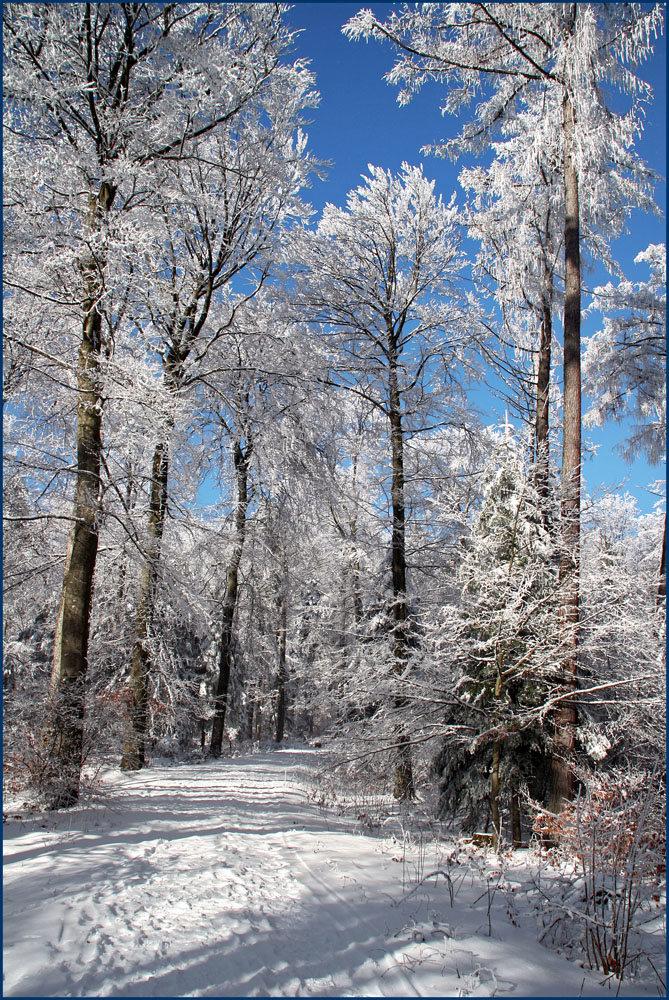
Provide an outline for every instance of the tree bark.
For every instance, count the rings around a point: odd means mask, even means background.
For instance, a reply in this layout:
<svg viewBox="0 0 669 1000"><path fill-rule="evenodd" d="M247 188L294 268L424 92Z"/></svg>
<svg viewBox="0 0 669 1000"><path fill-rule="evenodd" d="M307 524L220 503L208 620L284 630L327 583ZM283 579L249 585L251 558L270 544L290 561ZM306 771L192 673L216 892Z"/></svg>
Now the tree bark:
<svg viewBox="0 0 669 1000"><path fill-rule="evenodd" d="M493 830L492 834L494 850L498 850L501 840L501 821L499 804L500 796L500 777L499 773L502 748L502 740L496 740L493 747L491 774L490 796L491 816Z"/></svg>
<svg viewBox="0 0 669 1000"><path fill-rule="evenodd" d="M247 738L249 741L253 740L254 728L254 718L255 706L256 704L254 699L250 699L247 704L247 726L246 730Z"/></svg>
<svg viewBox="0 0 669 1000"><path fill-rule="evenodd" d="M577 713L575 698L578 645L581 438L581 397L580 318L581 310L578 177L573 157L575 130L575 115L570 97L565 93L563 108L565 219L564 381L561 522L562 528L559 579L563 596L561 610L563 631L568 647L567 655L561 665L560 681L565 693L573 695L562 702L554 718L554 749L549 809L557 814L574 795L574 779L569 760L574 748ZM572 5L572 19L576 18L575 5Z"/></svg>
<svg viewBox="0 0 669 1000"><path fill-rule="evenodd" d="M544 287L542 299L542 311L536 393L535 436L536 459L535 470L535 485L542 504L542 515L545 521L548 513L547 506L549 495L549 399L552 331L552 311L553 283L552 274L545 263L544 268Z"/></svg>
<svg viewBox="0 0 669 1000"><path fill-rule="evenodd" d="M226 589L223 603L221 627L221 642L219 662L219 672L216 689L210 748L210 753L217 758L221 754L232 662L233 625L238 595L238 571L242 556L246 531L246 520L249 500L248 493L248 470L252 452L252 444L248 442L245 451L240 442L236 440L233 446L233 457L237 486L237 499L235 513L235 541L231 558L226 575Z"/></svg>
<svg viewBox="0 0 669 1000"><path fill-rule="evenodd" d="M353 608L355 628L355 642L358 642L359 629L362 618L363 607L360 589L360 562L357 553L357 531L358 527L357 502L355 501L353 513L349 515L350 542L352 550L350 564ZM358 449L357 448L352 460L353 486L357 494Z"/></svg>
<svg viewBox="0 0 669 1000"><path fill-rule="evenodd" d="M657 598L657 604L659 608L666 599L666 513L665 513L663 537L660 562L659 579Z"/></svg>
<svg viewBox="0 0 669 1000"><path fill-rule="evenodd" d="M169 445L165 440L156 446L153 457L148 526L148 542L145 561L142 571L135 624L135 636L130 671L130 695L121 763L121 770L140 770L145 764L145 749L148 721L148 687L150 660L148 644L153 616L158 579L160 552L167 510L167 496L169 465Z"/></svg>
<svg viewBox="0 0 669 1000"><path fill-rule="evenodd" d="M45 788L51 808L68 807L78 800L83 747L84 708L92 591L98 546L100 507L100 471L102 444L101 430L103 401L100 383L101 354L103 350L102 317L99 302L102 291L101 276L105 261L91 253L85 257L82 266L84 289L84 316L77 371L76 472L72 525L67 542L63 587L56 626L48 713L41 737L50 754L50 766ZM109 182L102 182L97 195L90 195L87 228L94 232L111 208L117 190Z"/></svg>
<svg viewBox="0 0 669 1000"><path fill-rule="evenodd" d="M522 837L521 814L519 798L517 787L514 785L511 790L511 804L512 826L512 845L514 848L522 846Z"/></svg>
<svg viewBox="0 0 669 1000"><path fill-rule="evenodd" d="M407 614L406 603L406 562L404 486L403 435L400 394L397 377L396 339L394 333L389 333L389 407L388 412L391 428L392 475L391 490L392 519L391 558L393 598L393 670L399 677L404 674L408 660ZM396 732L398 746L395 772L394 797L401 801L412 799L415 793L411 750L406 738L406 730L400 722ZM397 711L405 706L405 699L397 695L394 706Z"/></svg>
<svg viewBox="0 0 669 1000"><path fill-rule="evenodd" d="M281 742L284 736L286 713L286 683L287 679L286 660L287 626L287 607L286 592L285 559L284 555L284 576L282 588L278 601L279 618L278 651L279 656L277 686L276 742Z"/></svg>

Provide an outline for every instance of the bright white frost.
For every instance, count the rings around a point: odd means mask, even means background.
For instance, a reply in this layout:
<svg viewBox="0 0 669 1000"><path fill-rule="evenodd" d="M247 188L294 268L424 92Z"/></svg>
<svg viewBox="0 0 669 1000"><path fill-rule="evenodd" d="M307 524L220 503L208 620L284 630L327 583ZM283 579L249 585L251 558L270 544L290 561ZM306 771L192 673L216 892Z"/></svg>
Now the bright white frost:
<svg viewBox="0 0 669 1000"><path fill-rule="evenodd" d="M466 152L487 153L492 144L496 156L490 167L463 171L462 180L475 192L477 212L487 203L503 228L508 214L508 230L519 229L513 240L516 257L505 262L504 285L507 298L528 288L518 282L518 268L531 269L526 250L518 257L534 218L544 218L550 208L550 227L558 226L564 213L563 196L557 178L562 169L563 148L562 112L566 93L574 108L577 125L572 153L578 172L582 235L594 255L608 259L608 244L621 230L632 204L655 212L650 194L655 177L635 153L634 144L643 127L646 104L653 90L633 72L648 56L664 22L661 4L643 12L633 5L578 4L574 33L566 32L564 4L515 4L435 3L401 7L380 23L369 9L358 12L342 29L351 38L390 40L396 44L397 59L386 79L399 87L399 101L406 104L431 78L446 84L442 111L457 114L477 100L471 120L455 137L425 150L455 158ZM605 101L603 85L611 84L630 98L627 110L613 111ZM491 228L481 219L481 229ZM559 239L552 252L558 254Z"/></svg>
<svg viewBox="0 0 669 1000"><path fill-rule="evenodd" d="M409 426L429 420L431 408L443 406L444 393L443 374L450 378L468 340L471 345L472 319L466 327L458 278L463 265L455 204L447 205L434 195L434 184L423 176L422 169L404 164L398 177L371 164L361 186L349 193L345 210L328 204L315 233L304 231L295 237L290 253L295 282L289 293L298 315L321 324L333 347L333 373L347 382L355 372L356 383L354 389L383 411L387 411L389 352L397 355L398 385ZM439 383L432 377L441 372ZM457 402L453 393L448 404Z"/></svg>
<svg viewBox="0 0 669 1000"><path fill-rule="evenodd" d="M588 340L583 361L584 390L594 401L585 416L586 425L602 425L607 418L632 420L631 432L622 447L624 456L632 458L641 451L653 464L662 461L666 451L666 247L662 244L653 244L635 257L635 264L646 263L650 266L650 278L639 282L623 279L615 286L611 283L595 288L591 310L603 314L603 327Z"/></svg>
<svg viewBox="0 0 669 1000"><path fill-rule="evenodd" d="M559 885L558 875L526 852L498 859L457 841L434 842L426 830L411 830L396 816L374 835L352 818L319 806L320 789L314 778L319 755L298 747L198 765L161 765L135 775L106 771L99 801L65 815L5 825L4 996L391 996L612 996L599 975L536 941L560 911L548 910L546 899ZM643 936L661 956L664 904L654 908ZM652 977L619 990L621 996L657 996ZM440 868L452 879L453 901L444 875L429 875ZM568 942L580 934L565 921Z"/></svg>

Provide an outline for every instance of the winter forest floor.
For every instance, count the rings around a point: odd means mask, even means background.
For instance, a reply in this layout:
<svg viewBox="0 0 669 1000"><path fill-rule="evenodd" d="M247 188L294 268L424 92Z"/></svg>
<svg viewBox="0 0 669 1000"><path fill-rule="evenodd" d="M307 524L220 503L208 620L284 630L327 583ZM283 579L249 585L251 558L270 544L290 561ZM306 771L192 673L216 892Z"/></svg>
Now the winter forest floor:
<svg viewBox="0 0 669 1000"><path fill-rule="evenodd" d="M375 832L360 832L359 818L318 806L316 772L327 751L295 747L195 764L158 763L136 774L107 769L92 799L65 814L41 813L5 821L4 916L4 996L240 997L263 996L615 996L617 984L539 943L537 917L526 906L536 882L539 861L532 853L517 851L502 860L471 847L439 845L405 833L398 817ZM652 973L641 981L622 985L620 996L656 996L662 992ZM663 919L648 922L662 953ZM425 877L439 867L451 877L452 901L445 876Z"/></svg>

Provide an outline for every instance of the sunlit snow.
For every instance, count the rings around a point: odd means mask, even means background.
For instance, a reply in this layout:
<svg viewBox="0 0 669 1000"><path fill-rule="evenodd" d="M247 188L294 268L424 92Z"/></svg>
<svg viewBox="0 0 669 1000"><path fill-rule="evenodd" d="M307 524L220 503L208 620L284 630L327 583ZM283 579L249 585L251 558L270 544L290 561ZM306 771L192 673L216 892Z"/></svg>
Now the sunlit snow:
<svg viewBox="0 0 669 1000"><path fill-rule="evenodd" d="M192 765L162 763L135 774L108 769L96 800L73 811L5 822L4 996L402 996L614 996L616 985L538 943L536 922L522 916L513 896L531 883L533 857L518 851L507 860L502 885L498 859L479 851L475 864L451 866L453 906L444 877L425 878L438 860L438 846L401 836L399 820L370 834L361 832L356 816L337 815L313 801L314 775L326 752L299 747ZM622 996L658 995L651 982L622 987Z"/></svg>

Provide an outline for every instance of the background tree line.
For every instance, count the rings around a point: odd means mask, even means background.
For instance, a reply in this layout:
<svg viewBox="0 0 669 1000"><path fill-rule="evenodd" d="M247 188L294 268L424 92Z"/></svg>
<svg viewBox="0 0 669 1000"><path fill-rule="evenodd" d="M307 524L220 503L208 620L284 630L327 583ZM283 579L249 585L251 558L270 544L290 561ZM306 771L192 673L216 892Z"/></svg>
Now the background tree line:
<svg viewBox="0 0 669 1000"><path fill-rule="evenodd" d="M389 75L407 101L431 78L444 84L444 108L454 113L482 94L474 116L435 153L475 152L481 163L460 173L464 203L444 202L420 168L405 165L397 175L373 165L342 208L329 205L313 226L303 192L322 168L306 148L305 118L317 101L312 73L292 57L283 4L5 4L4 671L6 762L15 782L28 775L52 808L77 801L83 762L105 751L136 770L157 745L222 752L227 741L339 731L351 759L374 763L400 799L409 800L423 781L439 781L441 813L458 812L463 823L520 839L528 832L530 799L557 814L569 803L584 767L652 772L664 758L664 521L660 514L641 516L627 496L582 496L581 391L595 400L586 422L632 417L628 449L659 461L665 434L665 247L640 247L638 263L651 274L633 281L614 261L613 246L634 207L652 211L654 176L633 150L649 91L633 72L662 28L662 9L623 4L440 4L397 10L385 24L363 10L345 26L349 36L390 40L398 60ZM471 390L494 370L515 426L487 427L471 404ZM581 345L582 257L605 264L615 282L595 289L586 307L602 315L601 331ZM605 103L605 84L630 95L623 113ZM463 252L464 235L479 245L475 260Z"/></svg>

